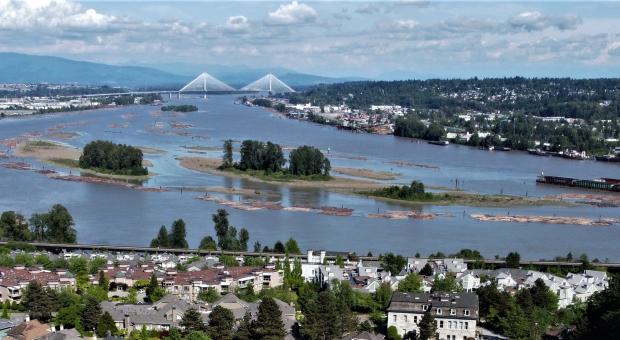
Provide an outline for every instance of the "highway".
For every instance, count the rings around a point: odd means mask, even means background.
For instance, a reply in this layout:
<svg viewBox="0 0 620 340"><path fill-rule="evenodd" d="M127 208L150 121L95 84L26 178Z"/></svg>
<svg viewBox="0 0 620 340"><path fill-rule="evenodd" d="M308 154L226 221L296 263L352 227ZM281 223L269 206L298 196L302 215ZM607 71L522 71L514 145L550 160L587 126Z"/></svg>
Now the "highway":
<svg viewBox="0 0 620 340"><path fill-rule="evenodd" d="M113 245L91 244L77 244L55 243L31 242L22 244L26 244L40 250L45 250L58 253L64 251L116 252L137 253L151 254L156 253L188 254L211 255L222 255L283 258L287 255L281 253L263 252L216 251L197 249L185 249L163 248L144 247ZM520 260L521 267L526 267L530 265L538 266L561 267L577 267L581 266L581 262L569 262L546 260ZM610 263L592 263L596 265L620 270L620 263L608 262ZM504 260L488 259L482 260L485 264L498 265L505 264ZM358 256L359 259L371 261L379 261L379 256ZM292 254L288 256L307 260L307 254ZM337 256L329 253L325 256L329 260L334 260ZM0 241L0 245L5 245L16 244L12 242ZM477 261L465 259L465 263L473 263Z"/></svg>

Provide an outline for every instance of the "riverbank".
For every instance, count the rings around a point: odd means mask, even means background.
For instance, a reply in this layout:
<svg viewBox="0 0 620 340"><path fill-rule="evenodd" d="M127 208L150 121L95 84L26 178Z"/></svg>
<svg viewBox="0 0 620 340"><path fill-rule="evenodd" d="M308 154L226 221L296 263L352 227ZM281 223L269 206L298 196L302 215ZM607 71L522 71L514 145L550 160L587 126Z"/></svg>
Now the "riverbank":
<svg viewBox="0 0 620 340"><path fill-rule="evenodd" d="M221 164L221 160L216 158L198 157L178 157L177 159L182 167L192 170L233 178L242 178L257 182L285 185L293 187L310 188L322 188L330 190L343 191L368 190L380 188L382 184L364 180L353 179L337 176L333 176L328 180L273 179L265 177L257 177L253 175L239 171L224 171L218 169Z"/></svg>

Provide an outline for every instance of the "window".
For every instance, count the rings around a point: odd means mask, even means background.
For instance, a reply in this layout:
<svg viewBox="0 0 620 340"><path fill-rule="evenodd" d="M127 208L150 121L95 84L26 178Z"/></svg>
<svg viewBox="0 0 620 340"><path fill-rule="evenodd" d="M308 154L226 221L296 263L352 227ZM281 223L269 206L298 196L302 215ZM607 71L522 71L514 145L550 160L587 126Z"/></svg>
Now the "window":
<svg viewBox="0 0 620 340"><path fill-rule="evenodd" d="M448 328L451 329L452 329L452 321L448 321Z"/></svg>
<svg viewBox="0 0 620 340"><path fill-rule="evenodd" d="M450 309L450 315L456 315L456 310L454 309Z"/></svg>
<svg viewBox="0 0 620 340"><path fill-rule="evenodd" d="M439 324L439 328L443 328L444 326L444 321L440 321Z"/></svg>
<svg viewBox="0 0 620 340"><path fill-rule="evenodd" d="M436 313L437 315L441 315L442 313L442 309L440 308L436 308Z"/></svg>
<svg viewBox="0 0 620 340"><path fill-rule="evenodd" d="M422 310L425 311L428 309L428 305L422 305Z"/></svg>
<svg viewBox="0 0 620 340"><path fill-rule="evenodd" d="M459 329L463 329L463 322L459 322Z"/></svg>
<svg viewBox="0 0 620 340"><path fill-rule="evenodd" d="M464 324L466 331L468 328L468 322L465 322Z"/></svg>
<svg viewBox="0 0 620 340"><path fill-rule="evenodd" d="M395 313L393 316L393 322L396 322L397 320L397 316Z"/></svg>
<svg viewBox="0 0 620 340"><path fill-rule="evenodd" d="M471 315L470 314L470 313L469 309L465 309L464 311L464 315L467 316Z"/></svg>
<svg viewBox="0 0 620 340"><path fill-rule="evenodd" d="M404 322L407 322L408 320L408 316L406 315L404 315Z"/></svg>

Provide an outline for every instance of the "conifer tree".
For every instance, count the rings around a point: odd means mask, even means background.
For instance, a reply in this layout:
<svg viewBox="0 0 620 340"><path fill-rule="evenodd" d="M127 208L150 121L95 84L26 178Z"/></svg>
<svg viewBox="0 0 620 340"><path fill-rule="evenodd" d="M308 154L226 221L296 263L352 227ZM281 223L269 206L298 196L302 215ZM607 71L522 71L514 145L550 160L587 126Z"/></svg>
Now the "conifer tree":
<svg viewBox="0 0 620 340"><path fill-rule="evenodd" d="M259 311L257 319L253 326L253 331L254 339L268 340L283 339L286 333L282 319L282 314L278 307L278 306L274 299L270 297L265 297L259 305Z"/></svg>

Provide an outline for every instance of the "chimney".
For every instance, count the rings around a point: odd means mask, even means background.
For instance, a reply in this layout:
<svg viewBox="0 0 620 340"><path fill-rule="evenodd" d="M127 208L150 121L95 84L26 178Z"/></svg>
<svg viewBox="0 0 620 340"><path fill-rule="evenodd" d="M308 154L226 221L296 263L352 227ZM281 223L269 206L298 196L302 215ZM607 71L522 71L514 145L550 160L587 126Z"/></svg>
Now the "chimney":
<svg viewBox="0 0 620 340"><path fill-rule="evenodd" d="M177 311L176 306L172 306L172 313L171 311L172 322L177 322Z"/></svg>
<svg viewBox="0 0 620 340"><path fill-rule="evenodd" d="M132 327L130 318L129 314L126 314L124 315L123 326L127 331L129 334L133 329L133 327Z"/></svg>

